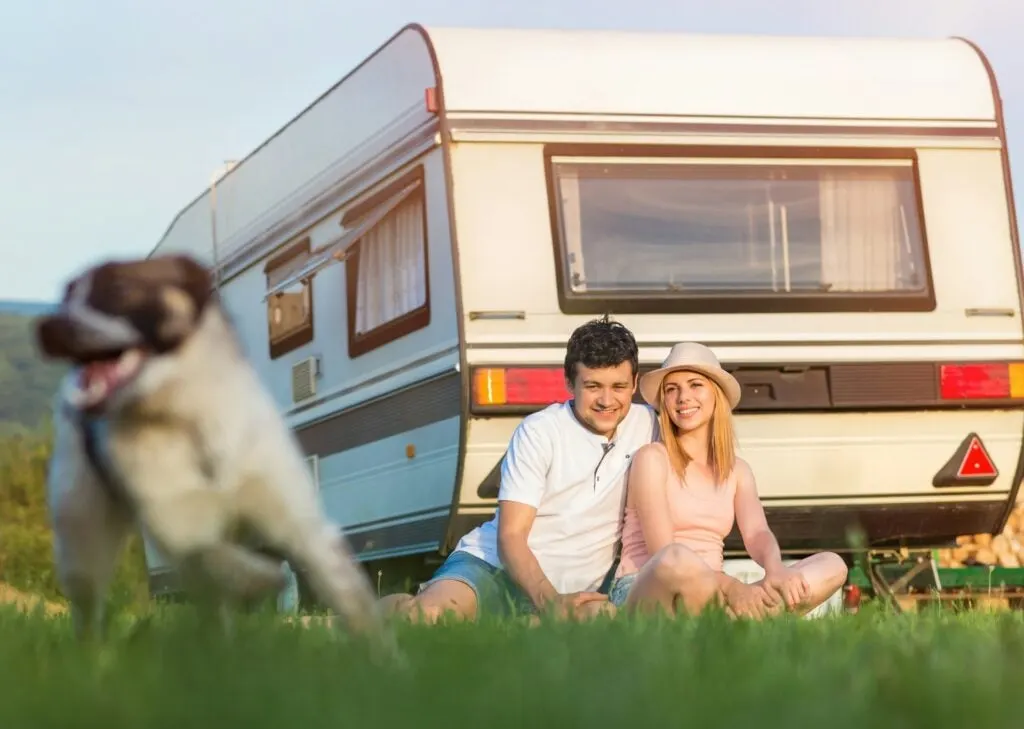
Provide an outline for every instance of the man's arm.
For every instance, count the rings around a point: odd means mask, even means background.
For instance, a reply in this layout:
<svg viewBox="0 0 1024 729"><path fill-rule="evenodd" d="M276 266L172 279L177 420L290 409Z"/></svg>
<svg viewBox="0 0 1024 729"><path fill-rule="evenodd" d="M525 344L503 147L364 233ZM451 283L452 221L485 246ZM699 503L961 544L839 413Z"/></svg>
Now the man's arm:
<svg viewBox="0 0 1024 729"><path fill-rule="evenodd" d="M559 433L548 423L540 423L527 419L516 428L502 463L499 493L498 554L508 575L542 611L553 607L559 610L593 599L607 599L602 595L585 593L569 596L559 594L544 573L528 542L545 489L553 455L553 444Z"/></svg>
<svg viewBox="0 0 1024 729"><path fill-rule="evenodd" d="M502 462L498 502L499 515L497 544L499 557L512 580L520 586L536 605L540 606L557 596L555 589L543 572L536 557L528 545L528 538L545 491L547 475L550 469L553 455L553 438L557 436L535 420L526 419L516 428Z"/></svg>
<svg viewBox="0 0 1024 729"><path fill-rule="evenodd" d="M512 580L519 585L538 608L542 609L556 599L559 594L544 573L528 544L527 540L537 512L536 508L524 503L512 501L499 501L500 514L498 536L498 550L501 561Z"/></svg>

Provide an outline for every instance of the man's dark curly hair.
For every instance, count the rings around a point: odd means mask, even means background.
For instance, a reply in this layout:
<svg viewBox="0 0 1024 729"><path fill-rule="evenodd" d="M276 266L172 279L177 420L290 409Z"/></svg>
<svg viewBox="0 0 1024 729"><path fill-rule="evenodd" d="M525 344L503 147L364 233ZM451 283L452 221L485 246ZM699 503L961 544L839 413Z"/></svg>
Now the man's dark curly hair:
<svg viewBox="0 0 1024 729"><path fill-rule="evenodd" d="M632 332L621 323L610 321L607 315L599 319L593 320L578 327L569 338L564 364L565 377L570 382L574 382L579 364L592 369L614 367L625 361L630 361L634 377L638 370L638 347Z"/></svg>

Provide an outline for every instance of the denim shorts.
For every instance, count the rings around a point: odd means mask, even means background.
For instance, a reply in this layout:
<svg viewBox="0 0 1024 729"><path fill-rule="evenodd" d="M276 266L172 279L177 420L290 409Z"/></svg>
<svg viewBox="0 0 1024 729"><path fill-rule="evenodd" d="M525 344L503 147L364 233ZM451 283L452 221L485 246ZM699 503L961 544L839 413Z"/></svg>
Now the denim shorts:
<svg viewBox="0 0 1024 729"><path fill-rule="evenodd" d="M511 617L537 614L536 606L526 594L509 576L504 570L493 566L487 562L465 551L458 550L451 553L430 579L419 586L420 593L438 580L455 580L467 585L474 591L477 601L477 616L492 615L503 617Z"/></svg>
<svg viewBox="0 0 1024 729"><path fill-rule="evenodd" d="M639 573L634 572L614 579L609 590L609 598L616 608L621 608L628 596L630 590Z"/></svg>

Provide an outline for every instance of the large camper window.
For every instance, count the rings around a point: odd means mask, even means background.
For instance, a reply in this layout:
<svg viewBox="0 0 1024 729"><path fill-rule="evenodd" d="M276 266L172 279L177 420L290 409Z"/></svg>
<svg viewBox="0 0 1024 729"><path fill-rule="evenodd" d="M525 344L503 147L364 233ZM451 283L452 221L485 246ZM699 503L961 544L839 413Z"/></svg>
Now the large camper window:
<svg viewBox="0 0 1024 729"><path fill-rule="evenodd" d="M355 357L424 326L429 322L429 304L425 204L422 182L408 195L410 180L403 179L384 192L389 193L379 204L386 204L397 194L407 194L402 202L358 239L346 261L349 314L349 354ZM354 225L378 206L360 210L358 217L345 225Z"/></svg>
<svg viewBox="0 0 1024 729"><path fill-rule="evenodd" d="M553 166L564 281L563 303L590 302L600 309L648 311L713 310L749 311L929 309L933 307L913 163L911 159L604 158L555 159Z"/></svg>
<svg viewBox="0 0 1024 729"><path fill-rule="evenodd" d="M312 279L299 282L267 298L267 313L270 354L271 360L313 340ZM305 263L310 253L310 242L308 238L286 249L266 264L265 271L268 290L283 281Z"/></svg>

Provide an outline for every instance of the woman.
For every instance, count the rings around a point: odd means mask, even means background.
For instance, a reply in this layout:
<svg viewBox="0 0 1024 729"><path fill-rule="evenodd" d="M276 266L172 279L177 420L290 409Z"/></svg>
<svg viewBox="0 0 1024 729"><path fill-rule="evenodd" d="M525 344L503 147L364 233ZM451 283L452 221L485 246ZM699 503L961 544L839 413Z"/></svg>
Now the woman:
<svg viewBox="0 0 1024 729"><path fill-rule="evenodd" d="M709 601L720 600L731 615L759 618L785 609L802 615L815 608L844 584L848 572L845 563L836 553L820 552L788 566L783 563L777 541L768 526L750 466L736 456L732 411L740 400L740 384L722 368L712 351L699 343L687 342L675 345L661 368L640 378L641 395L659 414L661 439L640 448L633 457L628 483L623 527L621 560L610 594L613 603L626 609L664 607L671 615L680 607L691 613L700 612ZM766 571L763 579L749 586L722 573L724 541L736 521L748 554Z"/></svg>

